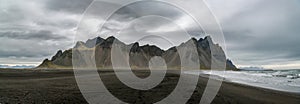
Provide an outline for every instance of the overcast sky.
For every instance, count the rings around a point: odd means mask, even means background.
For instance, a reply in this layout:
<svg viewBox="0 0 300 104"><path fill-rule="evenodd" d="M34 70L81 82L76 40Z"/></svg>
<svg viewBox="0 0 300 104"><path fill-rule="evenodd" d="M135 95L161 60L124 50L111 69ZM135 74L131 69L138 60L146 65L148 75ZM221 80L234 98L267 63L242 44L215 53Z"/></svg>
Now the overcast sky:
<svg viewBox="0 0 300 104"><path fill-rule="evenodd" d="M183 12L176 8L160 3L144 3L137 4L123 8L115 13L104 26L104 29L96 31L98 26L97 22L103 22L101 12L106 10L99 10L94 4L95 11L88 11L89 16L82 18L82 15L92 1L93 0L0 0L0 65L36 65L46 58L51 58L59 49L64 50L68 49L74 46L74 39L84 41L89 38L96 37L97 34L105 38L110 35L123 34L118 36L121 40L127 43L135 41L133 37L141 37L152 34L162 33L171 40L177 40L176 45L187 40L180 35L184 32L179 31L182 27L187 30L188 34L198 38L205 36L197 25L195 25L193 20ZM252 66L260 66L275 69L300 69L300 28L300 4L299 0L205 0L220 23L223 29L225 37L228 57L239 67ZM172 21L155 16L148 18L139 18L147 13L151 13L171 19ZM118 5L101 2L97 6L106 6L108 9ZM147 43L157 44L163 40L153 39L158 41L138 40ZM77 31L77 25L81 19L83 19L80 31ZM164 43L160 46L165 49L169 46ZM145 31L147 28L147 34L140 31ZM83 36L78 36L78 34L86 34ZM136 30L134 31L123 31L125 30ZM94 28L84 28L86 27L96 27ZM121 34L116 32L121 30ZM195 8L196 11L201 9Z"/></svg>

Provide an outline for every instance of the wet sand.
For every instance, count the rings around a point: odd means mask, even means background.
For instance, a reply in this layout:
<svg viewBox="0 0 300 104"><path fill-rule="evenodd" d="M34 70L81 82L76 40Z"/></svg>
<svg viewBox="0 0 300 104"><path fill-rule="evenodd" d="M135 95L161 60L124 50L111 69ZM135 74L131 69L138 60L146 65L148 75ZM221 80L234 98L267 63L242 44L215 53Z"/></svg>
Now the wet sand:
<svg viewBox="0 0 300 104"><path fill-rule="evenodd" d="M11 103L29 103L27 104L35 103L40 104L51 103L55 104L59 103L63 103L82 104L87 102L82 95L78 87L72 70L22 70L0 69L0 104ZM233 83L223 82L221 87L217 95L214 99L212 103L215 104L299 104L300 100L300 94L296 94L292 93L277 91L254 87ZM99 71L101 78L109 91L115 96L121 100L128 103L144 104L153 103L159 101L169 95L173 90L177 84L179 76L176 72L168 72L164 80L156 87L148 91L142 91L133 89L126 86L119 81L112 71ZM193 96L189 99L188 103L193 104L199 103L200 99L205 88L207 83L207 78L200 76L196 90L193 92ZM139 71L135 73L136 75L143 78L147 77L150 74L146 71Z"/></svg>

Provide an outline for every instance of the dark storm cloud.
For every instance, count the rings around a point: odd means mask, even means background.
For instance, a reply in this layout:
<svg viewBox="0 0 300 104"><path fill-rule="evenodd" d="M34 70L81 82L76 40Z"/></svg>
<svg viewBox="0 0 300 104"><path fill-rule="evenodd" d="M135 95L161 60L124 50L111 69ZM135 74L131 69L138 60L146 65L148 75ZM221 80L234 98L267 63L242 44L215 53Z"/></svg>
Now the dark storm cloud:
<svg viewBox="0 0 300 104"><path fill-rule="evenodd" d="M58 35L59 34L55 34L50 31L46 30L41 30L39 31L29 31L13 32L0 32L0 38L7 38L14 39L18 39L33 40L31 39L38 40L62 40L67 39L67 37Z"/></svg>

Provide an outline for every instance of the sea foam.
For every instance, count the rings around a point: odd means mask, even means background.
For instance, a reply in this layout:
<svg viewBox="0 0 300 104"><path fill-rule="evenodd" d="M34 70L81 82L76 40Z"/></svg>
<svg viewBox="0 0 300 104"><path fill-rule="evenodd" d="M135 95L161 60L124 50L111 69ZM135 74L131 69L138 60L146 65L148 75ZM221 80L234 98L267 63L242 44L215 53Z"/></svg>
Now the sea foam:
<svg viewBox="0 0 300 104"><path fill-rule="evenodd" d="M259 87L276 90L283 91L287 92L300 93L300 70L284 70L264 71L217 71L211 70L213 71L185 71L186 74L193 74L198 73L205 74L216 75L225 78L225 81L233 82L237 83L244 84L252 86Z"/></svg>

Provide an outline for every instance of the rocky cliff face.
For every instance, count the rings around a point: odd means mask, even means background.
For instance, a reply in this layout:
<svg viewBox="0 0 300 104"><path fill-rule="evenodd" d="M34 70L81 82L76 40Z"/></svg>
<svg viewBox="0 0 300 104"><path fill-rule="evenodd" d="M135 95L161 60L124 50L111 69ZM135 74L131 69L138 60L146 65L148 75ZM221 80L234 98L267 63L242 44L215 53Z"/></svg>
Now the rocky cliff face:
<svg viewBox="0 0 300 104"><path fill-rule="evenodd" d="M126 51L129 56L128 60L131 68L136 69L141 69L148 68L150 59L155 56L159 56L163 58L167 64L168 68L175 69L179 69L181 66L181 58L186 58L196 60L198 60L194 58L199 58L199 62L201 67L199 69L212 69L211 62L223 64L226 60L226 69L229 70L238 70L235 66L231 61L226 59L226 57L222 48L216 44L214 44L212 40L209 36L204 38L197 40L193 38L186 42L176 47L173 47L167 50L163 50L156 46L148 45L140 46L139 43L135 43L127 45L114 37L110 37L106 39L103 39L99 37L92 39L87 40L89 41L83 42L78 42L74 48L67 50L63 52L59 50L56 55L53 56L51 60L45 59L42 64L37 67L40 68L72 68L72 57L72 52L77 52L78 49L83 50L84 54L75 55L73 57L80 58L88 58L88 60L79 64L87 65L94 60L96 65L99 69L107 69L112 68L111 53L113 42L123 49L122 50ZM193 43L195 46L198 54L192 54L192 47L189 43ZM183 56L180 57L177 49L183 49ZM214 54L211 55L213 50Z"/></svg>

